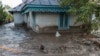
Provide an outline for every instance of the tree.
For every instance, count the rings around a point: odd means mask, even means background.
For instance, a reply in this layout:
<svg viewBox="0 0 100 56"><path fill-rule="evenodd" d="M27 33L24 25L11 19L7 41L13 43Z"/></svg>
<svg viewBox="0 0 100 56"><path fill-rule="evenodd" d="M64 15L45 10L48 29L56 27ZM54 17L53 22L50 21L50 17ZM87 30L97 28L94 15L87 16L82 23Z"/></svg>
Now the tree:
<svg viewBox="0 0 100 56"><path fill-rule="evenodd" d="M0 4L0 24L3 24L5 22L9 22L13 21L13 17L12 16L8 11L8 9L12 8L11 7L7 5L3 5L1 1Z"/></svg>
<svg viewBox="0 0 100 56"><path fill-rule="evenodd" d="M8 23L13 21L13 16L9 13L7 13L7 18L6 16L5 22Z"/></svg>
<svg viewBox="0 0 100 56"><path fill-rule="evenodd" d="M9 8L10 9L12 8L8 5L5 5L6 13L7 11L7 16L5 20L7 23L12 22L13 21L13 17L11 13L8 12Z"/></svg>
<svg viewBox="0 0 100 56"><path fill-rule="evenodd" d="M78 15L78 17L75 23L76 25L77 23L82 22L84 25L82 26L84 28L84 32L86 32L86 33L91 33L92 30L97 30L99 27L100 26L100 3L97 2L100 2L100 0L60 0L61 6L66 7L66 6L69 6L70 9L68 11L70 14ZM96 17L94 18L91 16L96 15ZM84 26L84 27L83 26Z"/></svg>
<svg viewBox="0 0 100 56"><path fill-rule="evenodd" d="M5 20L7 16L7 12L5 10L5 6L4 8L1 1L0 3L0 24L2 24Z"/></svg>

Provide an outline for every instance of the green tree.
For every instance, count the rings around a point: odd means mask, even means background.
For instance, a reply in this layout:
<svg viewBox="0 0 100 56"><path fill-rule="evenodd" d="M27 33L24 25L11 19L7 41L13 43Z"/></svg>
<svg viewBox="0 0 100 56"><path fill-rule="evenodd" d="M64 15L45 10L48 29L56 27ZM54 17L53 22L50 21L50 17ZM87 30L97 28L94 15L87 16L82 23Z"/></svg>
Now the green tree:
<svg viewBox="0 0 100 56"><path fill-rule="evenodd" d="M5 10L5 6L4 8L1 1L0 3L0 24L2 24L5 20L7 16L7 12Z"/></svg>
<svg viewBox="0 0 100 56"><path fill-rule="evenodd" d="M3 5L1 1L0 4L0 24L3 24L4 22L8 22L6 23L11 22L13 21L13 17L12 16L8 11L10 8L11 10L11 7L7 5Z"/></svg>
<svg viewBox="0 0 100 56"><path fill-rule="evenodd" d="M75 24L77 24L77 23L82 22L84 25L82 26L84 28L84 32L86 32L86 33L90 33L92 30L97 30L99 28L100 25L100 3L99 2L100 2L100 0L60 0L61 6L66 7L66 6L69 6L70 9L68 11L70 14L78 15L78 17L76 21ZM92 17L93 14L96 14L96 16L94 20ZM83 26L84 26L84 27Z"/></svg>
<svg viewBox="0 0 100 56"><path fill-rule="evenodd" d="M9 8L10 9L12 8L8 5L5 5L6 13L7 11L7 16L5 20L7 23L12 22L13 21L13 17L11 13L8 12Z"/></svg>
<svg viewBox="0 0 100 56"><path fill-rule="evenodd" d="M13 16L9 13L7 13L7 18L6 16L5 22L7 22L8 23L13 21Z"/></svg>

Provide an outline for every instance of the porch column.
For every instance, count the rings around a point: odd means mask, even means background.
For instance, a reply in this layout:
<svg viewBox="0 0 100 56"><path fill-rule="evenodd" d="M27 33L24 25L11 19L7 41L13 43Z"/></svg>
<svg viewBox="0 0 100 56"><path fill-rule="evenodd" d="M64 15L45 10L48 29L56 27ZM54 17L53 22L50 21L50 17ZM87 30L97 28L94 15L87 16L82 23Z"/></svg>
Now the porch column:
<svg viewBox="0 0 100 56"><path fill-rule="evenodd" d="M60 28L60 12L58 15L58 31Z"/></svg>
<svg viewBox="0 0 100 56"><path fill-rule="evenodd" d="M28 14L25 14L26 22L27 27L30 27L28 26L29 24L28 18L29 20Z"/></svg>
<svg viewBox="0 0 100 56"><path fill-rule="evenodd" d="M70 27L70 15L68 13L68 24L67 29L71 28Z"/></svg>
<svg viewBox="0 0 100 56"><path fill-rule="evenodd" d="M27 23L27 16L28 15L24 14L24 23Z"/></svg>
<svg viewBox="0 0 100 56"><path fill-rule="evenodd" d="M29 12L29 24L31 28L32 26L32 21L33 23L32 16L32 12Z"/></svg>
<svg viewBox="0 0 100 56"><path fill-rule="evenodd" d="M28 12L27 19L27 27L30 27L30 19L29 14Z"/></svg>

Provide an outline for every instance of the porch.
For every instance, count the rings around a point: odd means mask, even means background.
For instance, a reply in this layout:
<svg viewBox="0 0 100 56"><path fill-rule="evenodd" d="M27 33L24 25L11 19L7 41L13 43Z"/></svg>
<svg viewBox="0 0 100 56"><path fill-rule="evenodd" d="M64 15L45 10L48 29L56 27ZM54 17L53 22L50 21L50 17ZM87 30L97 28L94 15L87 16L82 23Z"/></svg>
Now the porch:
<svg viewBox="0 0 100 56"><path fill-rule="evenodd" d="M66 12L67 9L68 11L69 7L68 6L63 8L59 6L47 6L41 5L43 6L35 5L37 6L32 5L34 6L30 5L26 5L22 10L23 10L24 20L24 21L27 25L27 27L29 27L33 29L33 31L37 32L38 33L52 33L57 31L64 32L80 32L81 30L77 27L72 27L70 26L74 26L74 21L75 23L76 18L73 17L73 19L71 15Z"/></svg>
<svg viewBox="0 0 100 56"><path fill-rule="evenodd" d="M58 31L62 33L66 33L70 32L68 33L75 32L79 32L77 33L82 32L84 31L78 26L80 25L74 25L74 23L76 19L77 18L73 17L66 13L61 13L47 12L30 12L26 14L25 15L24 20L27 26L27 27L32 28L34 32L41 33L56 33L54 32Z"/></svg>

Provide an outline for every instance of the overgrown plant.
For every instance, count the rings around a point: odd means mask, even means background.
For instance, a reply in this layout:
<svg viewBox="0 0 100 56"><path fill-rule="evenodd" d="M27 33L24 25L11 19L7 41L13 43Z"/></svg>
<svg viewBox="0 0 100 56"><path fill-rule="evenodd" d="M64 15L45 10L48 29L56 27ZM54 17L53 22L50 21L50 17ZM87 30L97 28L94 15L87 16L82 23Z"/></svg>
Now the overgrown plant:
<svg viewBox="0 0 100 56"><path fill-rule="evenodd" d="M5 20L5 19L7 16L7 14L4 7L3 6L1 2L0 3L0 24L2 24Z"/></svg>
<svg viewBox="0 0 100 56"><path fill-rule="evenodd" d="M8 21L14 20L13 19L12 15L8 12L8 10L10 7L8 5L4 6L0 0L0 24L2 24Z"/></svg>
<svg viewBox="0 0 100 56"><path fill-rule="evenodd" d="M100 0L60 0L61 6L62 6L64 7L69 6L70 9L67 11L71 14L78 15L78 17L75 23L76 24L80 22L83 23L82 28L84 28L84 32L89 33L91 33L92 30L98 30L98 29L100 25ZM96 15L94 18L93 15Z"/></svg>

